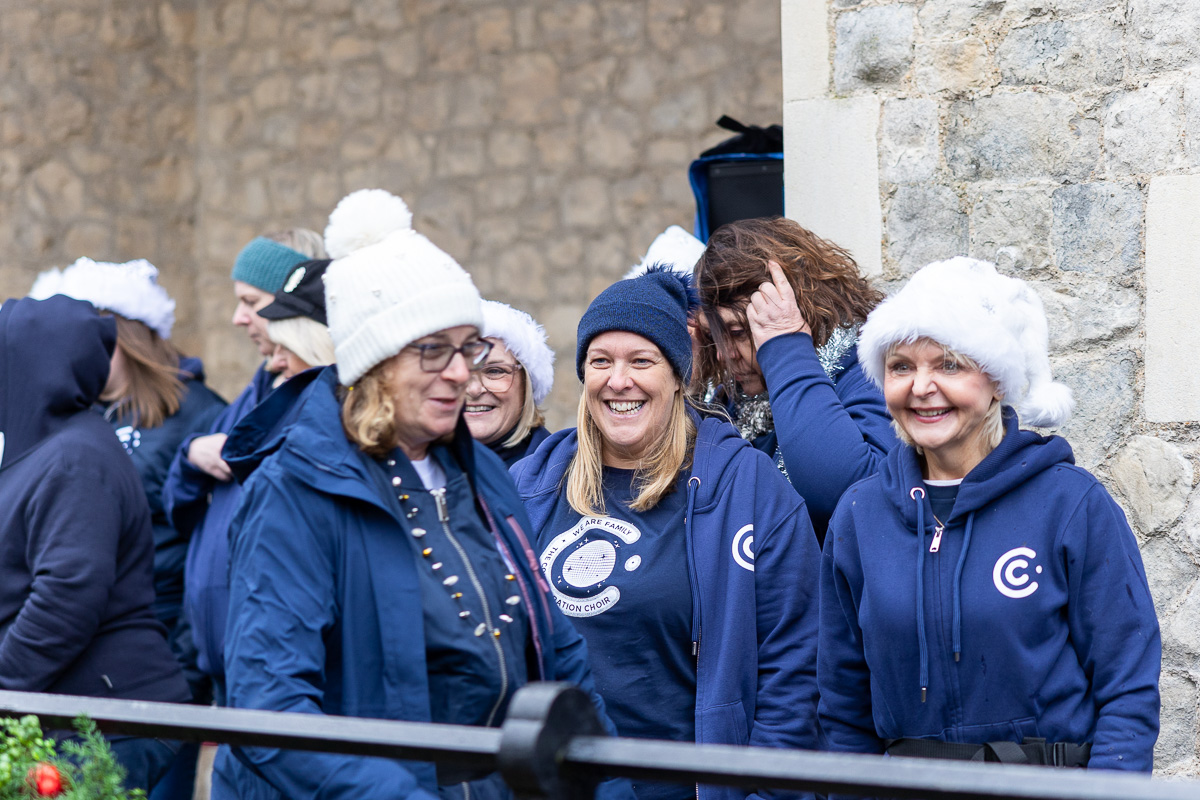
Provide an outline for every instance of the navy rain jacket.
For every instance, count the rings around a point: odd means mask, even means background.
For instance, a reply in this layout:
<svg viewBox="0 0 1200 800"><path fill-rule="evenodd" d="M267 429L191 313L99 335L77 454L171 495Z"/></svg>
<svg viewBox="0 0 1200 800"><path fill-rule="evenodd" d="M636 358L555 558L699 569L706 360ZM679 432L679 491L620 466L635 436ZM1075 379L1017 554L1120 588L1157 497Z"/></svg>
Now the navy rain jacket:
<svg viewBox="0 0 1200 800"><path fill-rule="evenodd" d="M693 608L692 641L697 654L696 741L702 743L817 749L821 742L817 713L816 684L819 552L803 500L790 489L769 458L742 439L728 422L711 417L700 420L688 489L685 531ZM536 452L511 469L535 530L540 535L552 514L565 472L577 449L577 431L571 428L551 435ZM697 790L701 800L736 800L747 795L740 789L703 785Z"/></svg>
<svg viewBox="0 0 1200 800"><path fill-rule="evenodd" d="M821 719L832 750L880 753L887 738L916 737L963 743L1022 740L1025 736L1093 746L1088 767L1150 771L1159 722L1160 634L1137 544L1120 508L1091 474L1076 465L1066 440L1019 430L1015 414L1006 408L1006 434L1000 445L964 478L945 530L938 533L915 451L904 444L891 452L878 473L850 488L833 517L823 552L819 678Z"/></svg>
<svg viewBox="0 0 1200 800"><path fill-rule="evenodd" d="M58 295L40 302L29 298L7 301L0 310L0 581L0 689L163 701L184 701L190 696L178 665L168 648L163 627L154 617L153 550L149 508L136 471L111 428L92 407L106 382L116 338L115 321L98 315L91 304Z"/></svg>
<svg viewBox="0 0 1200 800"><path fill-rule="evenodd" d="M222 483L187 461L187 452L193 440L201 435L230 432L238 422L271 393L276 374L267 371L264 365L259 368L250 383L234 401L222 411L205 433L188 436L179 445L163 488L163 499L170 522L182 537L190 539L184 570L185 587L184 609L198 653L198 666L201 671L222 680L224 672L224 637L229 605L228 592L228 538L229 526L241 497L242 487L236 480Z"/></svg>
<svg viewBox="0 0 1200 800"><path fill-rule="evenodd" d="M261 425L253 413L226 444L230 465L246 480L243 500L231 529L231 601L225 666L230 704L236 707L415 721L431 720L421 593L413 553L406 540L410 525L377 490L368 458L344 436L336 395L336 367L295 377L267 400L304 387L304 393L280 416L277 410ZM530 679L573 681L591 693L606 723L603 704L592 685L584 642L546 594L527 535L528 519L502 462L472 438L461 420L453 444L454 455L472 480L479 507L492 528L498 547L513 568L533 624ZM222 748L216 763L213 798L422 798L432 800L438 795L433 764L259 748ZM603 800L633 800L628 781L609 781L597 793Z"/></svg>

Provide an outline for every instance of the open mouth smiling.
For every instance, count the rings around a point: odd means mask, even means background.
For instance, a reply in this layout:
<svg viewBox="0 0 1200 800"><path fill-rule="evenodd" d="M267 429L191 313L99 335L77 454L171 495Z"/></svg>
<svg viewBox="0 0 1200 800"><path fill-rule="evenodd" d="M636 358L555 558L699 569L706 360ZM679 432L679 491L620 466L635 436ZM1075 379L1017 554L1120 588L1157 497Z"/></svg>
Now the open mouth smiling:
<svg viewBox="0 0 1200 800"><path fill-rule="evenodd" d="M645 404L646 400L636 400L626 401L608 400L603 402L609 408L610 412L618 416L633 416L637 414Z"/></svg>

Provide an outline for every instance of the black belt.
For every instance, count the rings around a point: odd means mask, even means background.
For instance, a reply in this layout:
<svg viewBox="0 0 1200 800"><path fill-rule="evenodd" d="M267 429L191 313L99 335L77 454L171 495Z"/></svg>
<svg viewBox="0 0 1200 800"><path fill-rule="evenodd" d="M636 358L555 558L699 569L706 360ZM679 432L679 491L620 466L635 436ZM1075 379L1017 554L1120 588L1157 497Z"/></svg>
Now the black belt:
<svg viewBox="0 0 1200 800"><path fill-rule="evenodd" d="M1086 767L1090 757L1091 745L1062 742L1047 742L1044 738L1026 737L1021 743L1002 741L979 744L946 742L932 739L904 738L887 740L886 751L890 756L928 758L1013 764L1025 764L1061 767Z"/></svg>

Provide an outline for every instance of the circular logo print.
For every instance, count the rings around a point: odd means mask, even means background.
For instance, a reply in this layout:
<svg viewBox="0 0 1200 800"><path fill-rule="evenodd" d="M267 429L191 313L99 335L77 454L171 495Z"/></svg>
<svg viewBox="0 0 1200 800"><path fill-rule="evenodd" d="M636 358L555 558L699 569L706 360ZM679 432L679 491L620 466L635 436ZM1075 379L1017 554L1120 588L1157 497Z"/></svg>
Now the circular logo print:
<svg viewBox="0 0 1200 800"><path fill-rule="evenodd" d="M1006 597L1017 599L1028 597L1037 590L1039 585L1036 581L1032 581L1028 571L1031 559L1036 558L1036 552L1028 547L1017 547L1003 554L996 563L993 570L993 582L998 591ZM1039 575L1042 571L1041 565L1034 567L1034 572Z"/></svg>

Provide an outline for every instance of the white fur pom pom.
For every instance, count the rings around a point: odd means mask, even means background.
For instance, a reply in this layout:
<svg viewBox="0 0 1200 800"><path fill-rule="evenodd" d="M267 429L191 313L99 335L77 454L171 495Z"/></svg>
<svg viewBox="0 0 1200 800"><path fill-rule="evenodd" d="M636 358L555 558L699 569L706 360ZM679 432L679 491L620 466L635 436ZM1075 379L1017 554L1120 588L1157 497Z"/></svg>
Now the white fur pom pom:
<svg viewBox="0 0 1200 800"><path fill-rule="evenodd" d="M1053 381L1043 381L1030 386L1029 392L1016 408L1022 423L1037 427L1054 428L1065 424L1072 414L1075 404L1071 389L1063 383Z"/></svg>
<svg viewBox="0 0 1200 800"><path fill-rule="evenodd" d="M351 193L342 199L331 214L324 234L327 253L331 259L342 258L359 249L378 243L394 232L412 228L412 214L404 200L382 189L365 189Z"/></svg>

